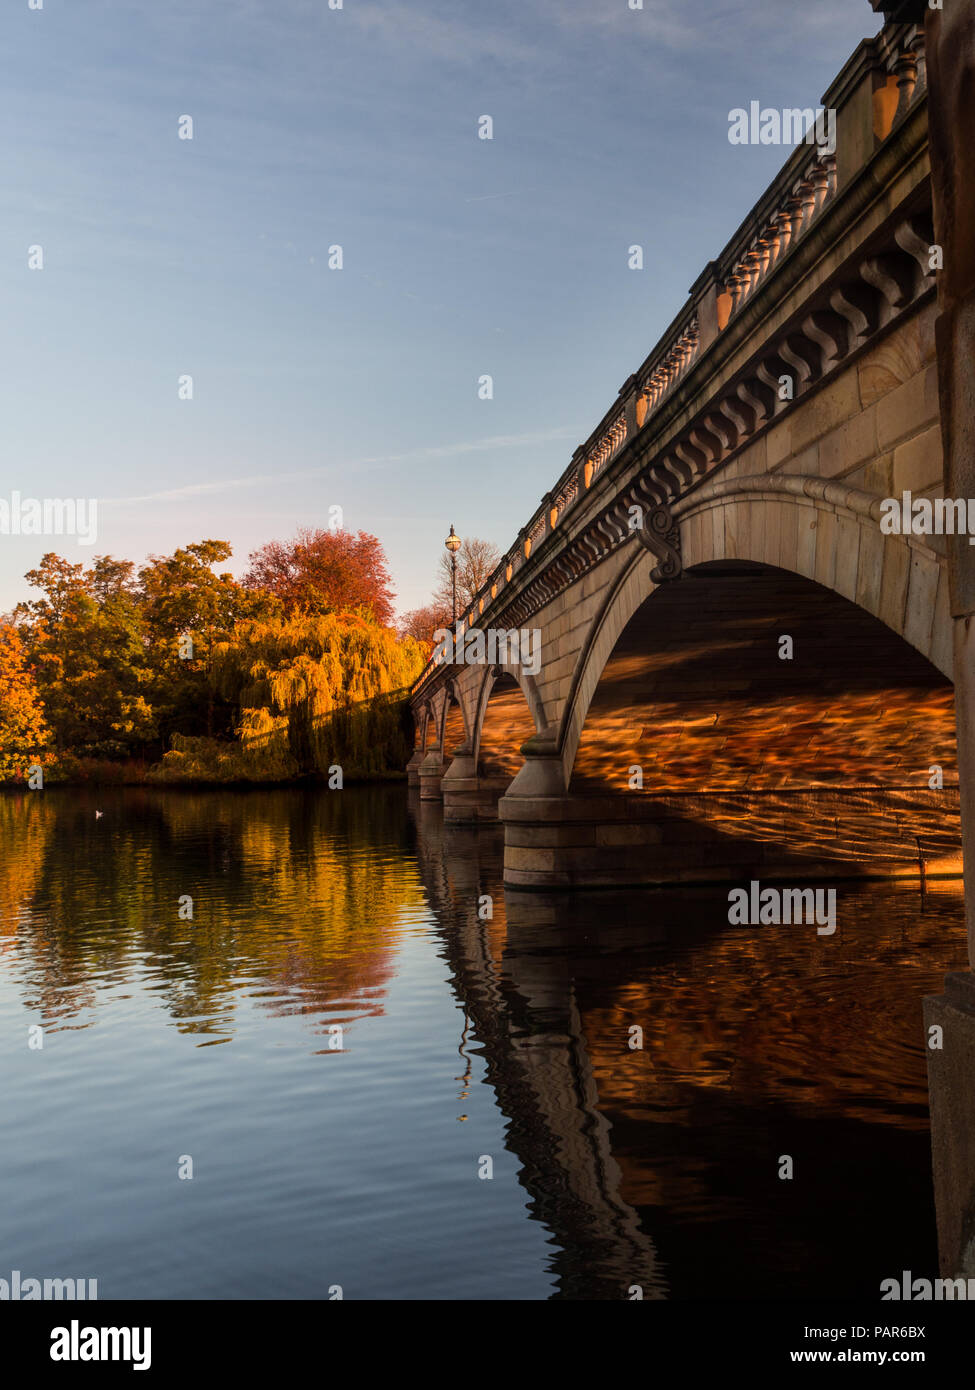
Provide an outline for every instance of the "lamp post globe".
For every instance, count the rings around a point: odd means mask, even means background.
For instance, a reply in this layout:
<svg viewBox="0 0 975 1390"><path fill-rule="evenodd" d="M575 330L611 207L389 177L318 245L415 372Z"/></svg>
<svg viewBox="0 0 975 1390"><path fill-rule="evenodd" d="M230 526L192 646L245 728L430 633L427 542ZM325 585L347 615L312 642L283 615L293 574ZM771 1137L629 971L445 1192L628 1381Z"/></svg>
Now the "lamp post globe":
<svg viewBox="0 0 975 1390"><path fill-rule="evenodd" d="M462 543L460 538L456 534L452 523L449 534L444 543L451 557L452 597L452 623L456 625L456 555Z"/></svg>

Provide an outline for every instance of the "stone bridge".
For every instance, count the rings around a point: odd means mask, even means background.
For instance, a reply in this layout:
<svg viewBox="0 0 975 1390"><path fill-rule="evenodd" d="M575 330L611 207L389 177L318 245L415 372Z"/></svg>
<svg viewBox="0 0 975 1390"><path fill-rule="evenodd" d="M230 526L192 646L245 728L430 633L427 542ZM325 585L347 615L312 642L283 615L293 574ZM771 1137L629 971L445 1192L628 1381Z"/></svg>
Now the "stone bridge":
<svg viewBox="0 0 975 1390"><path fill-rule="evenodd" d="M505 883L516 888L656 882L671 879L822 872L957 872L959 866L952 635L944 536L890 533L883 500L944 496L935 336L938 252L933 231L923 27L900 21L860 45L822 99L836 114L836 151L801 143L729 243L701 274L682 309L536 511L457 627L454 658L433 661L411 692L418 742L409 770L424 799L441 797L448 822L502 817L506 839ZM537 661L493 650L496 633L537 632Z"/></svg>
<svg viewBox="0 0 975 1390"><path fill-rule="evenodd" d="M975 1L870 0L886 17L881 34L861 44L822 99L836 114L836 151L801 143L726 247L702 272L683 308L531 518L455 631L475 659L432 661L410 694L418 738L409 773L426 803L442 798L446 822L501 816L505 839L505 883L514 890L711 878L958 872L963 842L970 966L975 962L975 555L966 534L896 533L884 503L907 494L930 503L975 499ZM941 1273L975 1278L975 972L949 973L943 993L924 1002ZM508 649L479 664L478 636L537 629L540 660L514 662Z"/></svg>

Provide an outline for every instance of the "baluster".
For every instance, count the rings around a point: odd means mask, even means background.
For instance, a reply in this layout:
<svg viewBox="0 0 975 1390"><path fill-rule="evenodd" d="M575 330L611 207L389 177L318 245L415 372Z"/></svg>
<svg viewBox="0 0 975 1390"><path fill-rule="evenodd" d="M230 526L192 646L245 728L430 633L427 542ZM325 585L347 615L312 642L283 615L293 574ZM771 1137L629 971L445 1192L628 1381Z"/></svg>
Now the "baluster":
<svg viewBox="0 0 975 1390"><path fill-rule="evenodd" d="M814 186L807 175L798 183L798 195L801 207L801 218L800 235L804 234L808 228L815 214L816 196Z"/></svg>
<svg viewBox="0 0 975 1390"><path fill-rule="evenodd" d="M910 104L917 80L918 68L916 57L913 51L906 49L898 55L894 65L894 70L896 74L899 97L894 120L898 120L906 111Z"/></svg>
<svg viewBox="0 0 975 1390"><path fill-rule="evenodd" d="M792 243L792 214L786 209L777 214L776 220L779 227L779 251L781 256L785 255Z"/></svg>
<svg viewBox="0 0 975 1390"><path fill-rule="evenodd" d="M790 246L795 244L801 236L803 212L802 200L798 195L798 184L787 203L787 212L790 222Z"/></svg>
<svg viewBox="0 0 975 1390"><path fill-rule="evenodd" d="M916 81L912 96L912 101L916 100L921 93L927 89L926 66L925 33L923 25L917 28L911 42L911 46L914 50L916 59Z"/></svg>
<svg viewBox="0 0 975 1390"><path fill-rule="evenodd" d="M814 194L814 209L813 216L818 215L826 199L829 181L829 173L822 163L818 163L811 172L810 179Z"/></svg>
<svg viewBox="0 0 975 1390"><path fill-rule="evenodd" d="M768 250L768 257L767 270L774 268L779 256L781 241L781 234L777 217L769 223L762 239Z"/></svg>
<svg viewBox="0 0 975 1390"><path fill-rule="evenodd" d="M766 276L771 260L771 251L770 244L764 232L759 238L755 249L756 263L756 284L760 283Z"/></svg>
<svg viewBox="0 0 975 1390"><path fill-rule="evenodd" d="M758 254L754 246L748 252L744 258L744 263L748 277L745 293L746 298L750 296L757 283L759 275L758 266Z"/></svg>

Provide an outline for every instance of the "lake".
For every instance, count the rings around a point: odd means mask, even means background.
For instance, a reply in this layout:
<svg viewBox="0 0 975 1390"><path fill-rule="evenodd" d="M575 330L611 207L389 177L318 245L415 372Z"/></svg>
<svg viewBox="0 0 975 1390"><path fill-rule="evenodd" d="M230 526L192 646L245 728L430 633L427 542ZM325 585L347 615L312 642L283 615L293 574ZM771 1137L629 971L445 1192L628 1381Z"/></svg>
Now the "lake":
<svg viewBox="0 0 975 1390"><path fill-rule="evenodd" d="M502 1299L727 1298L876 1297L883 1277L937 1273L921 999L966 962L961 884L836 883L838 928L729 926L727 888L552 895L504 892L500 827L444 828L440 808L398 785L328 790L51 789L0 796L0 1135L0 1276L97 1278L99 1298Z"/></svg>

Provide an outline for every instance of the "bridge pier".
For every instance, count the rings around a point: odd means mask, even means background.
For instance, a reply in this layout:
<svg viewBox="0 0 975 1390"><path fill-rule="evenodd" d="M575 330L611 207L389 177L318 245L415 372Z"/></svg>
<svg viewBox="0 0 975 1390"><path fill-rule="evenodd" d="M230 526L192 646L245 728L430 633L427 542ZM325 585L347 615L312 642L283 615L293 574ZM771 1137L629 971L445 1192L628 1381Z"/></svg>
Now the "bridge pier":
<svg viewBox="0 0 975 1390"><path fill-rule="evenodd" d="M868 789L732 792L564 794L559 797L504 796L498 810L505 827L504 880L506 887L539 890L591 888L658 887L683 883L740 883L752 878L793 882L866 875L908 878L920 875L915 833L919 828L931 858L925 862L928 874L956 869L947 852L957 835L958 799L955 790L884 793Z"/></svg>
<svg viewBox="0 0 975 1390"><path fill-rule="evenodd" d="M441 783L444 773L442 754L439 746L435 745L428 750L420 767L418 773L421 800L441 800Z"/></svg>
<svg viewBox="0 0 975 1390"><path fill-rule="evenodd" d="M414 788L420 785L419 771L425 759L426 752L423 748L417 747L406 766L408 788Z"/></svg>
<svg viewBox="0 0 975 1390"><path fill-rule="evenodd" d="M487 822L496 823L499 817L498 806L507 789L510 779L506 777L494 778L477 774L473 758L466 756L459 759L456 755L443 779L442 786L445 822L455 825L474 825Z"/></svg>
<svg viewBox="0 0 975 1390"><path fill-rule="evenodd" d="M924 1013L934 1186L938 1233L939 1262L942 1275L949 1278L975 1278L975 1097L972 1092L975 1075L975 976L969 971L946 975L944 994L924 999Z"/></svg>
<svg viewBox="0 0 975 1390"><path fill-rule="evenodd" d="M476 761L469 743L465 742L457 748L441 782L445 823L460 825L473 824L482 819L496 819L496 813L478 778Z"/></svg>
<svg viewBox="0 0 975 1390"><path fill-rule="evenodd" d="M587 797L564 794L557 796L514 794L514 785L499 804L499 815L505 827L504 860L504 886L545 890L564 888L610 886L653 882L651 864L654 850L660 847L660 831L655 821L638 822L630 818L633 799L622 796ZM651 878L640 877L649 871Z"/></svg>

